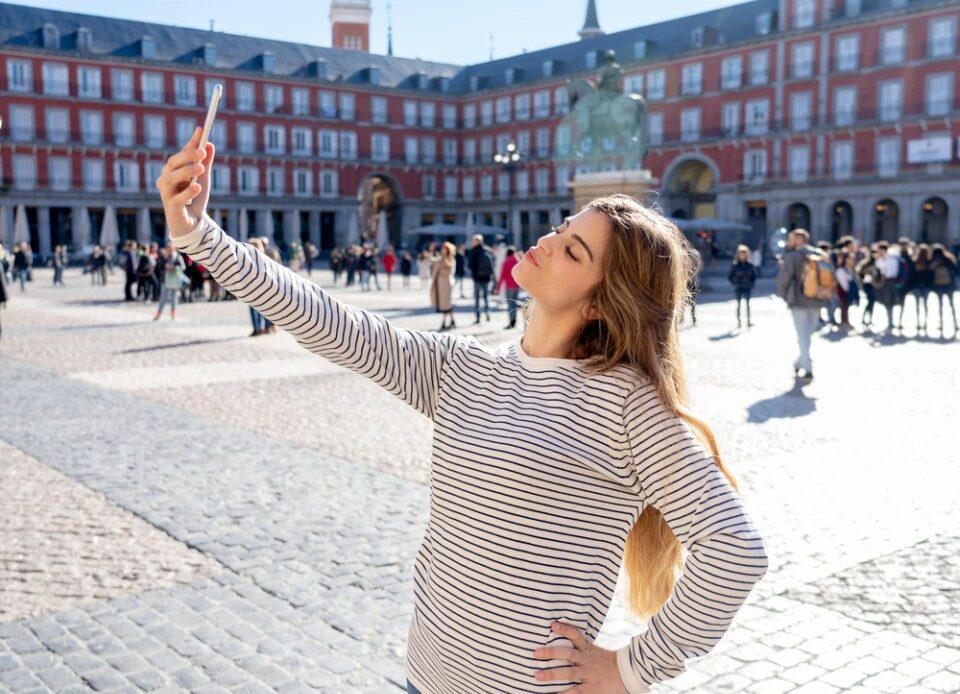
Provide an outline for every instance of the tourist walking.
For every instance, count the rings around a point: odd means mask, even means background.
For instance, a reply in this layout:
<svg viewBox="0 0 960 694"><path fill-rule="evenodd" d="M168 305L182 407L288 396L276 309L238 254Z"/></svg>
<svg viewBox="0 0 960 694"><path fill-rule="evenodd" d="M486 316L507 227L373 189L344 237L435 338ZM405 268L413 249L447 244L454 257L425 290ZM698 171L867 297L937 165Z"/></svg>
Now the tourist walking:
<svg viewBox="0 0 960 694"><path fill-rule="evenodd" d="M757 271L755 265L751 262L750 250L748 246L741 244L737 248L728 278L734 289L736 301L737 328L742 328L741 315L741 302L745 302L747 326L752 327L750 304L751 294L757 279Z"/></svg>
<svg viewBox="0 0 960 694"><path fill-rule="evenodd" d="M168 303L171 308L170 314L171 320L175 319L178 302L183 285L186 278L184 273L185 265L180 254L171 245L163 248L160 259L160 264L162 271L162 290L154 320L160 320L164 308Z"/></svg>
<svg viewBox="0 0 960 694"><path fill-rule="evenodd" d="M400 261L400 273L402 277L402 286L409 289L410 283L410 279L413 267L413 261L410 252L404 251L401 256Z"/></svg>
<svg viewBox="0 0 960 694"><path fill-rule="evenodd" d="M386 279L387 291L391 290L391 285L392 275L396 269L397 259L396 255L392 246L387 248L382 258L382 263L384 271L386 275Z"/></svg>
<svg viewBox="0 0 960 694"><path fill-rule="evenodd" d="M66 247L62 245L56 245L50 259L50 264L53 269L53 286L64 286L63 277L65 268L69 262L69 258L67 254Z"/></svg>
<svg viewBox="0 0 960 694"><path fill-rule="evenodd" d="M519 261L515 247L511 246L507 249L505 258L494 290L498 292L503 288L508 310L508 323L504 329L511 329L515 327L519 304L520 286L513 276L513 270Z"/></svg>
<svg viewBox="0 0 960 694"><path fill-rule="evenodd" d="M335 287L338 284L339 278L343 271L344 259L342 252L339 248L334 248L331 253L329 260L329 265L333 275L333 283Z"/></svg>
<svg viewBox="0 0 960 694"><path fill-rule="evenodd" d="M29 263L25 243L14 244L13 251L13 275L15 281L19 281L21 292L25 292L25 283L28 279Z"/></svg>
<svg viewBox="0 0 960 694"><path fill-rule="evenodd" d="M466 256L465 247L462 243L457 246L455 261L455 289L458 288L460 297L462 299L466 298L464 291L464 279L466 275Z"/></svg>
<svg viewBox="0 0 960 694"><path fill-rule="evenodd" d="M473 281L475 324L479 324L481 320L481 299L482 301L482 309L487 321L490 321L489 304L489 292L491 280L494 276L495 266L495 256L492 250L483 244L483 235L477 234L472 237L472 246L467 257L467 264Z"/></svg>
<svg viewBox="0 0 960 694"><path fill-rule="evenodd" d="M958 332L956 312L954 302L954 294L957 288L958 272L958 262L956 256L946 250L944 244L936 243L932 246L931 262L932 288L938 299L939 327L941 338L944 334L943 306L945 301L949 302L951 315L953 322L953 336L956 337Z"/></svg>
<svg viewBox="0 0 960 694"><path fill-rule="evenodd" d="M430 293L432 306L443 315L443 321L439 330L443 331L456 327L453 312L452 296L456 246L450 242L445 242L441 247L441 252L434 261L431 270L431 278Z"/></svg>
<svg viewBox="0 0 960 694"><path fill-rule="evenodd" d="M374 313L344 304L284 267L252 256L257 251L231 238L206 214L214 146L198 151L199 128L188 146L170 158L157 181L174 244L210 266L232 293L262 310L313 352L371 379L433 421L430 502L424 538L416 558L405 671L409 691L425 694L584 691L612 693L641 692L684 671L687 660L704 656L716 646L768 566L767 553L708 426L690 412L679 346L679 310L691 269L681 232L663 217L624 195L596 200L529 249L513 274L534 301L525 333L509 345L493 349L468 336L403 329ZM593 643L611 605L621 565L632 589L627 593L630 607L649 624L618 651ZM452 248L443 254L452 272Z"/></svg>

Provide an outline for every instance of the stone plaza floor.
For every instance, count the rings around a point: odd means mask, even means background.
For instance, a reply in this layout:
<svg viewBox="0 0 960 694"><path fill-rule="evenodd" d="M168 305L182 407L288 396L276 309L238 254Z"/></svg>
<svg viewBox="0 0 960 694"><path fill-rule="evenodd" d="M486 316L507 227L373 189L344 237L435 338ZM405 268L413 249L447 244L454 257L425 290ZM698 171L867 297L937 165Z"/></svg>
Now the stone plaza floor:
<svg viewBox="0 0 960 694"><path fill-rule="evenodd" d="M154 305L122 302L122 274L100 288L76 270L66 272L66 288L52 287L50 271L38 270L24 293L9 284L0 363L0 691L402 692L406 629L412 609L412 566L426 520L431 424L403 403L366 380L303 351L283 332L251 339L247 308L239 302L182 303L176 321L152 321ZM800 388L791 375L796 343L788 312L763 278L753 302L753 329L736 330L731 295L718 278L681 335L694 408L711 425L769 553L770 567L718 647L655 692L744 692L768 694L960 692L960 442L956 407L960 390L960 339L917 336L910 301L905 336L821 331L813 340L816 381ZM330 290L342 300L382 313L405 328L434 329L441 323L417 277L406 290L395 277L393 291ZM457 331L494 345L519 337L497 304L491 321L474 326L470 300L458 300ZM645 627L623 610L622 582L597 644L616 649ZM316 272L313 279L329 288L330 273Z"/></svg>

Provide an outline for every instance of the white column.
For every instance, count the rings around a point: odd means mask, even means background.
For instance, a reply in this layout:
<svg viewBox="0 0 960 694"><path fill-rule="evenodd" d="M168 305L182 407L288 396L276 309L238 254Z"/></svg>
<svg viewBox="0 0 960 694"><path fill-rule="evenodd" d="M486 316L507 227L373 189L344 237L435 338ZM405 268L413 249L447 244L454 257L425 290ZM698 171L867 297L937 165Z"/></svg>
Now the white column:
<svg viewBox="0 0 960 694"><path fill-rule="evenodd" d="M50 222L50 211L49 207L37 207L37 218L39 241L39 250L41 256L47 256L51 254L52 250L51 227Z"/></svg>
<svg viewBox="0 0 960 694"><path fill-rule="evenodd" d="M232 208L227 211L227 226L229 235L236 239L239 239L239 211Z"/></svg>
<svg viewBox="0 0 960 694"><path fill-rule="evenodd" d="M298 210L285 210L283 213L283 237L285 242L289 245L295 241L300 239L294 239L294 215L299 214Z"/></svg>
<svg viewBox="0 0 960 694"><path fill-rule="evenodd" d="M311 241L317 248L319 250L321 246L321 241L320 212L317 210L311 210L309 213L309 237Z"/></svg>

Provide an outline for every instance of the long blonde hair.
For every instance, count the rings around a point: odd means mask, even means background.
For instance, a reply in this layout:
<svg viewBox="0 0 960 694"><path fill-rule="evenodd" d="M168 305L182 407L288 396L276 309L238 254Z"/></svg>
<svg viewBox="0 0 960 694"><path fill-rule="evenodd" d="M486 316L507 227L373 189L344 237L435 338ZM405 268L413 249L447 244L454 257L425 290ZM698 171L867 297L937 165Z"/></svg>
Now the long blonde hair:
<svg viewBox="0 0 960 694"><path fill-rule="evenodd" d="M615 195L594 200L587 206L603 214L609 222L611 237L603 263L602 279L596 287L592 298L600 317L585 323L571 344L571 357L589 360L586 367L602 373L623 365L636 369L653 384L664 406L686 422L712 455L716 464L736 490L738 483L722 463L714 434L707 424L689 411L687 389L678 340L684 307L690 298L690 282L698 267L692 248L675 224L626 195ZM658 510L648 504L630 531L625 545L624 564L628 579L628 605L644 619L654 615L669 598L685 561L685 550Z"/></svg>

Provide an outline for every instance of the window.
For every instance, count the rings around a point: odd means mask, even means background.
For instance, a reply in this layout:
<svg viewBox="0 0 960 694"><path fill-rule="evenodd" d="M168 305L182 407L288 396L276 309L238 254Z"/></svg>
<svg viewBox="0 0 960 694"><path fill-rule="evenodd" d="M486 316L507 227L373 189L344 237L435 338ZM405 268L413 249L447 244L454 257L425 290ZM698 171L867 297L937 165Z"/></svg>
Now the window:
<svg viewBox="0 0 960 694"><path fill-rule="evenodd" d="M255 131L255 123L240 122L236 126L236 138L238 151L242 153L252 153L256 150Z"/></svg>
<svg viewBox="0 0 960 694"><path fill-rule="evenodd" d="M497 189L498 197L505 199L509 197L511 189L511 185L510 174L506 172L500 172L497 177Z"/></svg>
<svg viewBox="0 0 960 694"><path fill-rule="evenodd" d="M517 137L516 141L518 150L523 156L528 157L530 154L531 149L530 144L530 130L522 130L517 132Z"/></svg>
<svg viewBox="0 0 960 694"><path fill-rule="evenodd" d="M254 84L246 82L236 82L236 95L235 100L236 110L241 111L250 112L255 110L255 89Z"/></svg>
<svg viewBox="0 0 960 694"><path fill-rule="evenodd" d="M31 190L36 187L37 179L37 168L36 157L32 155L13 155L12 159L14 188L24 190Z"/></svg>
<svg viewBox="0 0 960 694"><path fill-rule="evenodd" d="M480 103L480 120L481 126L489 126L493 124L493 101L485 101Z"/></svg>
<svg viewBox="0 0 960 694"><path fill-rule="evenodd" d="M832 147L831 162L832 176L838 180L847 180L851 178L853 174L854 144L852 141L843 141L841 142L834 142Z"/></svg>
<svg viewBox="0 0 960 694"><path fill-rule="evenodd" d="M63 191L69 190L71 186L71 162L69 158L65 157L50 157L47 161L49 180L49 186L52 190Z"/></svg>
<svg viewBox="0 0 960 694"><path fill-rule="evenodd" d="M264 140L265 152L269 154L285 154L285 127L277 125L266 125L264 128Z"/></svg>
<svg viewBox="0 0 960 694"><path fill-rule="evenodd" d="M555 175L555 188L558 193L568 193L568 186L570 179L570 167L562 166L556 168Z"/></svg>
<svg viewBox="0 0 960 694"><path fill-rule="evenodd" d="M928 31L928 55L933 58L950 56L954 55L956 46L956 18L952 17L938 18L930 20Z"/></svg>
<svg viewBox="0 0 960 694"><path fill-rule="evenodd" d="M449 202L455 201L457 199L458 189L458 180L456 176L444 176L444 199Z"/></svg>
<svg viewBox="0 0 960 694"><path fill-rule="evenodd" d="M511 99L508 95L507 97L501 97L496 100L496 123L508 123L511 118Z"/></svg>
<svg viewBox="0 0 960 694"><path fill-rule="evenodd" d="M443 127L446 129L456 129L457 125L457 108L455 104L444 104L442 109L443 117Z"/></svg>
<svg viewBox="0 0 960 694"><path fill-rule="evenodd" d="M464 117L464 129L470 129L476 127L476 104L469 104L464 107L463 115Z"/></svg>
<svg viewBox="0 0 960 694"><path fill-rule="evenodd" d="M657 113L649 113L647 122L649 141L650 145L655 146L663 144L664 122L664 116L662 112Z"/></svg>
<svg viewBox="0 0 960 694"><path fill-rule="evenodd" d="M748 135L757 135L766 133L768 129L769 117L769 99L759 99L746 102L745 130Z"/></svg>
<svg viewBox="0 0 960 694"><path fill-rule="evenodd" d="M122 101L132 101L134 97L134 82L132 70L114 68L111 71L111 81L112 99Z"/></svg>
<svg viewBox="0 0 960 694"><path fill-rule="evenodd" d="M906 33L905 28L901 27L887 29L882 32L880 62L884 65L888 65L901 63L905 60L906 46Z"/></svg>
<svg viewBox="0 0 960 694"><path fill-rule="evenodd" d="M930 75L926 78L925 93L925 113L932 117L949 115L952 110L952 103L953 73L948 73Z"/></svg>
<svg viewBox="0 0 960 694"><path fill-rule="evenodd" d="M371 122L378 124L383 124L387 123L388 105L386 97L378 96L371 97Z"/></svg>
<svg viewBox="0 0 960 694"><path fill-rule="evenodd" d="M180 147L184 146L192 136L196 125L196 123L193 118L186 117L188 118L177 118L175 122L176 136L176 140L175 144Z"/></svg>
<svg viewBox="0 0 960 694"><path fill-rule="evenodd" d="M338 136L336 131L332 130L320 130L318 133L319 155L322 158L336 158L338 146Z"/></svg>
<svg viewBox="0 0 960 694"><path fill-rule="evenodd" d="M357 134L352 131L344 131L340 133L340 153L341 159L348 160L353 160L358 157Z"/></svg>
<svg viewBox="0 0 960 694"><path fill-rule="evenodd" d="M376 133L371 135L371 160L383 162L388 161L390 156L390 150L389 136L385 134Z"/></svg>
<svg viewBox="0 0 960 694"><path fill-rule="evenodd" d="M227 148L226 125L222 120L213 123L209 137L209 141L215 145L218 150L224 150Z"/></svg>
<svg viewBox="0 0 960 694"><path fill-rule="evenodd" d="M761 183L765 179L767 170L767 154L766 150L753 150L745 153L744 158L744 181L750 183Z"/></svg>
<svg viewBox="0 0 960 694"><path fill-rule="evenodd" d="M515 177L516 193L518 197L526 197L529 193L529 176L527 170L521 170L516 172L515 173Z"/></svg>
<svg viewBox="0 0 960 694"><path fill-rule="evenodd" d="M534 93L534 117L539 118L549 117L550 113L550 90L541 90Z"/></svg>
<svg viewBox="0 0 960 694"><path fill-rule="evenodd" d="M278 85L268 85L264 85L264 109L266 113L275 113L281 111L283 106L283 88ZM269 177L268 179L268 191L269 189Z"/></svg>
<svg viewBox="0 0 960 694"><path fill-rule="evenodd" d="M457 165L457 140L453 139L444 139L443 144L443 152L444 164L449 165Z"/></svg>
<svg viewBox="0 0 960 694"><path fill-rule="evenodd" d="M536 132L536 155L539 157L546 157L550 156L550 128L539 128Z"/></svg>
<svg viewBox="0 0 960 694"><path fill-rule="evenodd" d="M766 84L769 80L769 51L759 51L750 54L750 81L751 85L761 85Z"/></svg>
<svg viewBox="0 0 960 694"><path fill-rule="evenodd" d="M790 147L788 151L788 167L790 181L796 183L802 183L806 181L809 173L809 147L806 145Z"/></svg>
<svg viewBox="0 0 960 694"><path fill-rule="evenodd" d="M114 142L117 147L133 147L135 144L135 125L134 114L130 113L114 113L113 119Z"/></svg>
<svg viewBox="0 0 960 694"><path fill-rule="evenodd" d="M845 0L844 5L844 13L845 17L849 18L858 16L861 12L862 0Z"/></svg>
<svg viewBox="0 0 960 694"><path fill-rule="evenodd" d="M197 85L195 77L181 76L174 76L174 81L175 103L178 105L195 106L197 102Z"/></svg>
<svg viewBox="0 0 960 694"><path fill-rule="evenodd" d="M418 160L419 143L419 139L414 136L404 138L404 161L408 164L416 164Z"/></svg>
<svg viewBox="0 0 960 694"><path fill-rule="evenodd" d="M545 168L536 169L535 176L535 187L538 195L544 195L549 193L549 187L550 183L549 174L549 170Z"/></svg>
<svg viewBox="0 0 960 694"><path fill-rule="evenodd" d="M257 167L253 166L241 166L238 170L238 193L245 195L256 195L259 191L259 171Z"/></svg>
<svg viewBox="0 0 960 694"><path fill-rule="evenodd" d="M432 102L420 102L420 123L421 127L432 128L435 126L435 104Z"/></svg>
<svg viewBox="0 0 960 694"><path fill-rule="evenodd" d="M480 148L481 156L480 161L484 163L492 162L494 154L493 147L493 137L487 136L480 139Z"/></svg>
<svg viewBox="0 0 960 694"><path fill-rule="evenodd" d="M141 74L141 97L144 103L163 103L164 99L163 79L163 75L159 73L149 72L145 72Z"/></svg>
<svg viewBox="0 0 960 694"><path fill-rule="evenodd" d="M415 127L417 123L418 107L416 101L409 100L404 102L404 125L406 126Z"/></svg>
<svg viewBox="0 0 960 694"><path fill-rule="evenodd" d="M642 95L644 91L644 78L643 74L636 74L625 77L624 82L624 91L628 94L633 94Z"/></svg>
<svg viewBox="0 0 960 694"><path fill-rule="evenodd" d="M296 127L291 130L292 148L292 154L299 156L310 156L312 153L312 131L308 128L300 127Z"/></svg>
<svg viewBox="0 0 960 694"><path fill-rule="evenodd" d="M515 97L514 102L515 116L517 120L529 120L531 116L531 101L530 94L520 94Z"/></svg>
<svg viewBox="0 0 960 694"><path fill-rule="evenodd" d="M212 180L211 184L214 193L228 194L231 192L230 185L231 174L229 166L221 162L211 170ZM154 175L150 176L149 180L154 181L159 177L160 170L163 166L162 162L148 162L148 167L155 164L158 168Z"/></svg>
<svg viewBox="0 0 960 694"><path fill-rule="evenodd" d="M297 169L294 173L294 193L298 196L307 196L311 195L313 191L312 172L308 169Z"/></svg>
<svg viewBox="0 0 960 694"><path fill-rule="evenodd" d="M82 66L77 68L78 82L78 96L82 98L101 98L102 94L101 81L101 71L99 67Z"/></svg>
<svg viewBox="0 0 960 694"><path fill-rule="evenodd" d="M204 79L204 104L208 104L212 97L215 88L217 84L222 84L219 80L210 78ZM225 106L226 102L225 98L226 94L226 90L224 86L221 96L222 102Z"/></svg>
<svg viewBox="0 0 960 694"><path fill-rule="evenodd" d="M812 92L801 92L790 95L790 126L793 131L805 131L810 129L812 122Z"/></svg>
<svg viewBox="0 0 960 694"><path fill-rule="evenodd" d="M659 100L665 98L665 71L661 69L652 70L647 73L647 92L646 96L648 100Z"/></svg>
<svg viewBox="0 0 960 694"><path fill-rule="evenodd" d="M877 140L877 174L882 177L889 177L896 176L899 168L900 154L900 138L881 138Z"/></svg>
<svg viewBox="0 0 960 694"><path fill-rule="evenodd" d="M43 91L45 95L64 96L69 96L69 78L67 65L59 63L48 63L44 62L42 66L43 84ZM120 100L127 100L132 99L132 74L128 71L119 71L130 75L131 83L129 96L117 96L116 82L115 77L118 71L114 69L114 98Z"/></svg>
<svg viewBox="0 0 960 694"><path fill-rule="evenodd" d="M301 88L294 88L292 91L292 110L294 115L309 115L310 111L310 94L309 90Z"/></svg>
<svg viewBox="0 0 960 694"><path fill-rule="evenodd" d="M355 117L355 96L351 93L341 93L339 100L340 116L342 120L353 120Z"/></svg>
<svg viewBox="0 0 960 694"><path fill-rule="evenodd" d="M326 118L336 118L337 114L336 95L332 92L322 91L318 93L318 103L320 116Z"/></svg>
<svg viewBox="0 0 960 694"><path fill-rule="evenodd" d="M476 139L464 139L463 156L463 163L469 165L476 164Z"/></svg>
<svg viewBox="0 0 960 694"><path fill-rule="evenodd" d="M422 160L424 164L434 164L436 160L436 140L431 137L427 138L422 138L421 145L421 150Z"/></svg>
<svg viewBox="0 0 960 694"><path fill-rule="evenodd" d="M854 124L856 117L856 100L857 90L855 86L846 86L834 89L834 124L837 126L849 126Z"/></svg>
<svg viewBox="0 0 960 694"><path fill-rule="evenodd" d="M462 182L462 196L465 201L472 201L475 197L475 179L471 176L466 176Z"/></svg>
<svg viewBox="0 0 960 694"><path fill-rule="evenodd" d="M487 174L480 177L480 194L482 199L491 199L493 192L493 179L492 175Z"/></svg>
<svg viewBox="0 0 960 694"><path fill-rule="evenodd" d="M32 106L18 105L12 105L10 108L10 120L11 136L14 141L23 142L29 142L35 140L35 129L34 110Z"/></svg>
<svg viewBox="0 0 960 694"><path fill-rule="evenodd" d="M162 149L166 147L166 121L165 116L159 115L148 115L144 117L145 143L148 148L157 149Z"/></svg>
<svg viewBox="0 0 960 694"><path fill-rule="evenodd" d="M435 198L436 188L436 183L434 175L424 175L421 180L422 192L422 198L429 200Z"/></svg>
<svg viewBox="0 0 960 694"><path fill-rule="evenodd" d="M554 111L555 115L566 115L569 111L569 93L566 86L559 87L554 90Z"/></svg>
<svg viewBox="0 0 960 694"><path fill-rule="evenodd" d="M795 0L794 7L794 28L799 29L811 27L815 23L816 0Z"/></svg>
<svg viewBox="0 0 960 694"><path fill-rule="evenodd" d="M878 91L878 108L880 121L894 121L899 119L902 113L903 91L903 84L901 80L891 80L880 83Z"/></svg>
<svg viewBox="0 0 960 694"><path fill-rule="evenodd" d="M47 108L45 113L46 119L46 138L49 142L58 143L66 143L69 139L69 110L62 108Z"/></svg>
<svg viewBox="0 0 960 694"><path fill-rule="evenodd" d="M854 71L858 69L859 65L859 34L853 34L841 37L837 40L836 47L836 71Z"/></svg>
<svg viewBox="0 0 960 694"><path fill-rule="evenodd" d="M104 187L104 160L97 158L92 158L83 160L83 169L84 189L88 192L101 192Z"/></svg>
<svg viewBox="0 0 960 694"><path fill-rule="evenodd" d="M139 181L139 169L138 162L126 160L118 160L114 162L114 180L116 190L120 192L138 192L140 188Z"/></svg>
<svg viewBox="0 0 960 694"><path fill-rule="evenodd" d="M585 56L585 63L586 69L591 70L595 69L597 64L597 51L588 51Z"/></svg>
<svg viewBox="0 0 960 694"><path fill-rule="evenodd" d="M742 81L742 56L729 56L724 58L721 64L721 89L737 89L741 87Z"/></svg>
<svg viewBox="0 0 960 694"><path fill-rule="evenodd" d="M81 111L80 116L81 138L82 144L89 145L99 145L103 144L103 116L102 112L96 111Z"/></svg>
<svg viewBox="0 0 960 694"><path fill-rule="evenodd" d="M700 94L702 90L702 63L685 64L682 69L682 82L681 93L684 95L693 95Z"/></svg>
<svg viewBox="0 0 960 694"><path fill-rule="evenodd" d="M681 113L681 140L684 142L693 142L698 140L700 136L700 131L701 109L698 107L685 109Z"/></svg>
<svg viewBox="0 0 960 694"><path fill-rule="evenodd" d="M277 196L284 194L284 171L282 167L269 167L267 170L267 195Z"/></svg>
<svg viewBox="0 0 960 694"><path fill-rule="evenodd" d="M792 45L792 59L791 63L792 77L796 79L813 77L814 45L812 42L804 42L798 43Z"/></svg>
<svg viewBox="0 0 960 694"><path fill-rule="evenodd" d="M721 116L721 125L724 135L729 137L736 136L739 132L740 106L740 102L731 102L723 104Z"/></svg>
<svg viewBox="0 0 960 694"><path fill-rule="evenodd" d="M32 73L32 65L31 61L8 59L7 64L8 88L11 91L24 92L29 92L33 91Z"/></svg>

